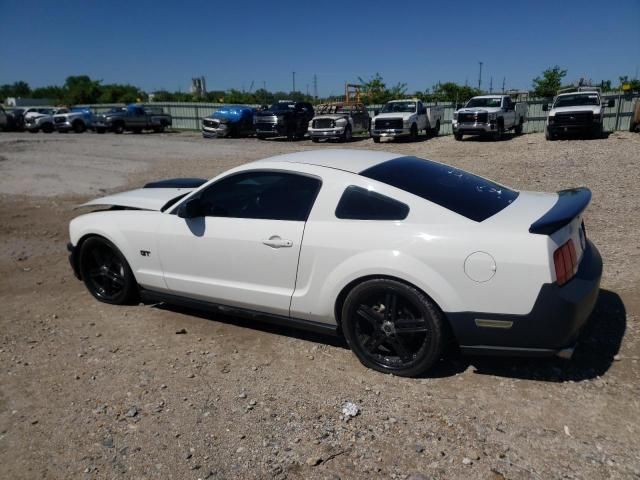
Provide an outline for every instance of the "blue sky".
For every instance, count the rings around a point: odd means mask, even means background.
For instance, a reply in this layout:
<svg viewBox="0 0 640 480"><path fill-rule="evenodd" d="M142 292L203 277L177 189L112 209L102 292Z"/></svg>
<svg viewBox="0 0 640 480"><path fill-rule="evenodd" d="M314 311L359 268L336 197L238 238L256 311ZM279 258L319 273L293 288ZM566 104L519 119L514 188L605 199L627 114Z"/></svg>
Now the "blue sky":
<svg viewBox="0 0 640 480"><path fill-rule="evenodd" d="M0 0L2 27L0 85L23 79L33 87L64 83L66 76L84 74L108 83L130 83L149 91L160 89L188 91L191 77L205 75L208 89L249 88L253 80L257 89L265 83L269 90L292 90L292 71L296 72L296 90L313 92L313 75L317 73L319 95L341 94L345 81L354 82L380 72L387 84L406 82L409 91L422 90L442 80L477 85L479 61L483 62L483 87L487 89L492 75L494 88L499 88L505 76L507 88L531 88L531 79L555 63L568 70L567 81L585 77L598 81L609 78L616 83L619 75L635 76L640 66L640 0L619 0L611 4L600 1L455 1L317 1L235 0L180 2L160 0L104 0L100 1L58 0Z"/></svg>

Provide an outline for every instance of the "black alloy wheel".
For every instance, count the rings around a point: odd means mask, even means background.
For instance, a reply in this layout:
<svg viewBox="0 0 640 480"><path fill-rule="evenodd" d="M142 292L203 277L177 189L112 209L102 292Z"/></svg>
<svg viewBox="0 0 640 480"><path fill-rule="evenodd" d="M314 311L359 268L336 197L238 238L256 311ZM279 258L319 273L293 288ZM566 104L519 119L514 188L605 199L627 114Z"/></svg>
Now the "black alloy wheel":
<svg viewBox="0 0 640 480"><path fill-rule="evenodd" d="M82 243L79 257L81 276L87 288L95 298L105 303L122 305L132 303L137 296L138 291L136 282L132 272L125 258L113 243L101 237L91 237Z"/></svg>
<svg viewBox="0 0 640 480"><path fill-rule="evenodd" d="M366 281L356 286L348 295L343 306L342 315L342 324L345 337L354 353L365 366L386 373L410 377L423 374L440 358L443 342L443 319L442 314L429 298L416 288L391 279L375 279Z"/></svg>

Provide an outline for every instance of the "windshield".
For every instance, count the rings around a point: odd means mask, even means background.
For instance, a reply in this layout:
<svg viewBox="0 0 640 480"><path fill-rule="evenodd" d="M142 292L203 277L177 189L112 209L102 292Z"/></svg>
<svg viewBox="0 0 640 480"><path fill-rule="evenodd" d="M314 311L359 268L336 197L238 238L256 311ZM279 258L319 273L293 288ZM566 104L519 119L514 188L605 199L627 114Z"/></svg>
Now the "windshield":
<svg viewBox="0 0 640 480"><path fill-rule="evenodd" d="M494 107L501 108L501 97L490 97L488 98L473 98L467 103L466 108L481 107Z"/></svg>
<svg viewBox="0 0 640 480"><path fill-rule="evenodd" d="M352 107L348 105L339 105L333 104L329 105L321 105L316 108L316 114L348 114L352 111Z"/></svg>
<svg viewBox="0 0 640 480"><path fill-rule="evenodd" d="M281 112L293 110L295 109L295 104L293 103L274 103L270 108L271 111L276 112L283 111Z"/></svg>
<svg viewBox="0 0 640 480"><path fill-rule="evenodd" d="M556 101L553 107L554 108L576 106L596 106L600 105L599 95L595 94L577 94L573 95L564 95L557 97Z"/></svg>
<svg viewBox="0 0 640 480"><path fill-rule="evenodd" d="M512 190L491 181L454 167L414 157L400 157L376 165L360 173L360 175L382 182L423 198L458 214L475 221L480 222L492 216L510 205L518 197L518 192Z"/></svg>
<svg viewBox="0 0 640 480"><path fill-rule="evenodd" d="M416 111L416 102L410 101L405 102L390 102L385 104L382 109L380 113L400 113L404 112L411 113Z"/></svg>

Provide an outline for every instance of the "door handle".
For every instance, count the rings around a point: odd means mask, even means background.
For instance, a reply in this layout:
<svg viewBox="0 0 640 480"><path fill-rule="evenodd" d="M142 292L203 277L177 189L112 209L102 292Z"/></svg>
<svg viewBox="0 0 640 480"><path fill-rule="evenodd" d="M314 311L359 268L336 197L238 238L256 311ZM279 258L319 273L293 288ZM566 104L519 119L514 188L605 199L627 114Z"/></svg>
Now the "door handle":
<svg viewBox="0 0 640 480"><path fill-rule="evenodd" d="M269 239L263 240L263 244L273 248L283 248L292 247L293 243L291 240L286 240L276 235L269 237Z"/></svg>

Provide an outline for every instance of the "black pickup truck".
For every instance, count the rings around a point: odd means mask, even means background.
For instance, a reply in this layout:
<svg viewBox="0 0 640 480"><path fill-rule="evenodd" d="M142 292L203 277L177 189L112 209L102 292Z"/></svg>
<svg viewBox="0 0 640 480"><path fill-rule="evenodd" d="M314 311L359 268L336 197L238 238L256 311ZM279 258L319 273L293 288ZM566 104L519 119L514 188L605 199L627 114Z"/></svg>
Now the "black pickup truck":
<svg viewBox="0 0 640 480"><path fill-rule="evenodd" d="M255 126L256 130L256 136L260 139L264 139L268 137L286 137L290 139L301 138L307 133L308 125L314 116L314 110L311 104L306 102L297 102L286 100L282 100L272 105L269 109L257 113Z"/></svg>
<svg viewBox="0 0 640 480"><path fill-rule="evenodd" d="M95 117L93 123L93 127L97 133L103 133L107 131L112 131L118 134L127 131L132 131L137 134L143 130L152 130L155 132L162 132L168 127L172 126L172 117L161 110L150 107L138 105L130 105L124 108L117 108Z"/></svg>

